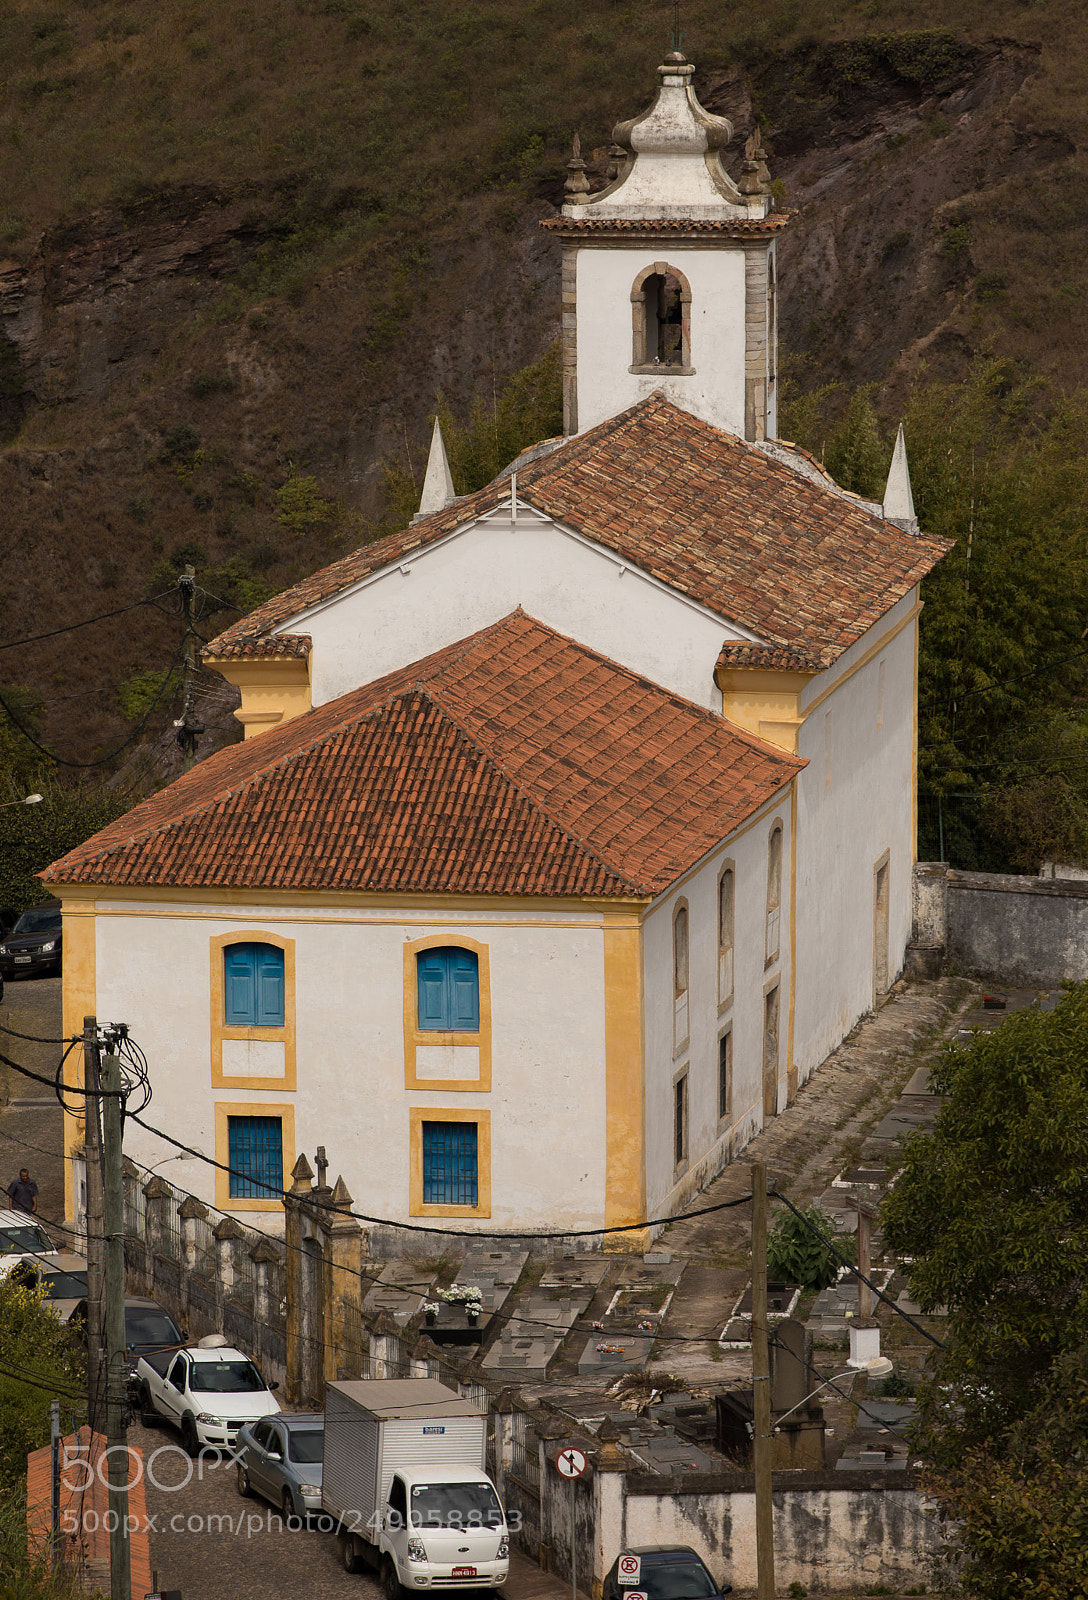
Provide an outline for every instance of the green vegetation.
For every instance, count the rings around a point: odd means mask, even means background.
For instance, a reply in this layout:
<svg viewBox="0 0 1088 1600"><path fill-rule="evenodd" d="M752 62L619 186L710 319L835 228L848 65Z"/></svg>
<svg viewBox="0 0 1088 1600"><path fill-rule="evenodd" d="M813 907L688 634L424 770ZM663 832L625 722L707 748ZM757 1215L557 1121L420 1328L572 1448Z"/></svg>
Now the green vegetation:
<svg viewBox="0 0 1088 1600"><path fill-rule="evenodd" d="M121 712L126 721L135 722L141 721L156 707L161 704L168 706L181 682L181 673L175 670L161 671L147 671L136 674L124 681L117 690Z"/></svg>
<svg viewBox="0 0 1088 1600"><path fill-rule="evenodd" d="M1063 393L1024 374L1011 363L989 358L977 362L963 381L921 381L906 410L905 429L916 508L924 532L955 541L952 551L923 586L919 695L920 856L944 858L965 869L1035 871L1042 859L1088 860L1088 649L1084 637L1088 578L1088 395ZM805 395L790 389L782 428L815 451L842 485L865 495L881 495L893 443L873 409L871 391L859 391L835 422L842 391L830 384Z"/></svg>
<svg viewBox="0 0 1088 1600"><path fill-rule="evenodd" d="M84 1410L80 1393L84 1380L81 1360L71 1333L45 1302L43 1290L17 1284L10 1275L0 1281L0 1347L3 1351L3 1363L0 1367L0 1493L9 1493L26 1484L26 1453L49 1442L49 1399L61 1398L63 1415Z"/></svg>
<svg viewBox="0 0 1088 1600"><path fill-rule="evenodd" d="M276 491L275 498L278 509L277 521L284 530L297 536L304 535L316 527L331 522L337 513L337 508L333 503L321 495L316 479L311 476L299 474L291 467L287 481Z"/></svg>
<svg viewBox="0 0 1088 1600"><path fill-rule="evenodd" d="M437 408L456 492L466 495L488 484L525 449L563 432L560 350L556 344L537 361L515 375L486 400L477 390L467 420L461 421L441 395ZM404 526L418 509L427 457L409 457L407 463L397 457L386 458L384 469L388 512L380 533Z"/></svg>
<svg viewBox="0 0 1088 1600"><path fill-rule="evenodd" d="M781 1213L768 1235L767 1262L769 1278L820 1291L835 1281L844 1256L851 1263L856 1262L856 1242L848 1237L834 1239L834 1226L827 1214L816 1204L804 1209L804 1220L788 1209ZM833 1241L836 1250L830 1249L825 1240Z"/></svg>
<svg viewBox="0 0 1088 1600"><path fill-rule="evenodd" d="M948 1554L964 1563L961 1576L968 1591L1000 1600L1031 1594L1057 1599L1088 1594L1088 1344L1085 1333L1088 1298L1083 1266L1088 1257L1088 985L1073 988L1054 1012L1021 1011L994 1033L980 1033L967 1048L952 1047L932 1069L935 1090L946 1097L932 1133L914 1135L906 1142L904 1168L881 1210L885 1237L896 1254L912 1256L911 1290L924 1309L950 1308L946 1346L919 1389L920 1425L916 1441L930 1467L930 1487L957 1525Z"/></svg>

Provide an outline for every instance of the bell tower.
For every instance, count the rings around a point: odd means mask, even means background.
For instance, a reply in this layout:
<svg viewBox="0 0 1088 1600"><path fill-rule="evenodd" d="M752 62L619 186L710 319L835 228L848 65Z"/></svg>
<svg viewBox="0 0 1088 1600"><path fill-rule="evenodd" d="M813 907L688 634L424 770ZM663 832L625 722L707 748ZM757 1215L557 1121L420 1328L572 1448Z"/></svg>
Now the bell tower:
<svg viewBox="0 0 1088 1600"><path fill-rule="evenodd" d="M562 306L565 433L575 435L608 419L655 391L715 426L753 441L776 434L776 235L788 218L774 212L767 167L757 131L749 138L739 187L728 176L721 158L733 135L732 124L702 108L691 86L695 68L674 50L658 70L660 85L652 107L614 129L613 178L604 190L590 195L576 140L562 212L542 225L560 234L563 244Z"/></svg>

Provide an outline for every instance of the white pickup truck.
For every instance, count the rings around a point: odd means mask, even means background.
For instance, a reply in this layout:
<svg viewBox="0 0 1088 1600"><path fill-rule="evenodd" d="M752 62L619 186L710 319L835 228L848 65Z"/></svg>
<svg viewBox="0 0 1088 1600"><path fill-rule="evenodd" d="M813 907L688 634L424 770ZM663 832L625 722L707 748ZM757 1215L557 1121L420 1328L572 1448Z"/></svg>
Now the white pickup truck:
<svg viewBox="0 0 1088 1600"><path fill-rule="evenodd" d="M221 1335L209 1335L195 1346L178 1351L155 1352L140 1359L135 1374L141 1421L150 1426L165 1418L179 1429L187 1452L195 1458L202 1447L233 1447L239 1428L281 1409L272 1391L278 1384L267 1385L256 1366L243 1353L227 1345Z"/></svg>

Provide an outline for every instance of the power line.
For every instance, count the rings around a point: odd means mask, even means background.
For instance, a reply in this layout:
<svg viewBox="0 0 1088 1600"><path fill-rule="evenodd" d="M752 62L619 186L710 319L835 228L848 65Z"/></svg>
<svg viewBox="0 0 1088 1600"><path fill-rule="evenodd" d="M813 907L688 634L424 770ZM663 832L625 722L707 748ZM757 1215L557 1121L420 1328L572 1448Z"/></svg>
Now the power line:
<svg viewBox="0 0 1088 1600"><path fill-rule="evenodd" d="M127 738L109 755L87 762L73 761L58 755L51 751L38 740L12 710L4 697L0 693L0 708L19 732L39 751L57 764L76 769L85 770L108 764L137 738L157 708L167 688L171 686L171 678L182 656L185 644L184 639L163 676L163 681L147 712Z"/></svg>
<svg viewBox="0 0 1088 1600"><path fill-rule="evenodd" d="M26 1041L54 1045L69 1044L69 1040L65 1038L58 1038L30 1035L20 1032L0 1022L0 1031L16 1038Z"/></svg>
<svg viewBox="0 0 1088 1600"><path fill-rule="evenodd" d="M939 1349L946 1349L945 1344L894 1302L853 1264L808 1218L792 1201L775 1188L769 1192L785 1204L811 1233L815 1235L841 1264L849 1268L851 1274L864 1284L883 1302Z"/></svg>
<svg viewBox="0 0 1088 1600"><path fill-rule="evenodd" d="M0 650L4 650L21 647L55 637L126 614L142 607L155 605L156 601L175 591L169 590L160 595L138 601L129 605L107 613L37 635L0 644Z"/></svg>
<svg viewBox="0 0 1088 1600"><path fill-rule="evenodd" d="M920 714L940 709L952 703L979 696L1047 673L1070 662L1081 659L1088 655L1087 649L1042 665L1025 673L972 690L950 692L946 697L919 708Z"/></svg>

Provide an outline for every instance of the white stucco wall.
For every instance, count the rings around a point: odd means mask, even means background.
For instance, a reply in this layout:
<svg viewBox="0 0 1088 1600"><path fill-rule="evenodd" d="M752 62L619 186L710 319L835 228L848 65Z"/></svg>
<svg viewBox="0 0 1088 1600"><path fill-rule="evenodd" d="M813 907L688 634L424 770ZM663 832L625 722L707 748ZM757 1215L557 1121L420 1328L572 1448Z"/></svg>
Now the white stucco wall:
<svg viewBox="0 0 1088 1600"><path fill-rule="evenodd" d="M221 910L101 900L96 921L97 1011L100 1017L125 1020L148 1056L154 1095L146 1120L214 1156L216 1100L261 1107L294 1104L296 1149L313 1160L317 1145L326 1145L332 1178L342 1173L358 1209L378 1217L409 1221L409 1106L491 1111L491 1218L434 1224L489 1229L593 1227L603 1220L605 1177L605 1058L602 932L594 914L527 912L429 919L369 906L365 911L291 906ZM210 1063L210 939L242 929L268 932L296 940L297 1091L212 1088ZM405 1090L403 1000L403 944L434 934L463 933L489 949L493 1039L492 1090ZM158 1167L170 1181L213 1203L215 1172L200 1161L184 1159ZM143 1166L155 1166L173 1154L168 1144L129 1123L125 1151ZM282 1227L282 1214L237 1212L264 1228Z"/></svg>
<svg viewBox="0 0 1088 1600"><path fill-rule="evenodd" d="M721 696L713 680L714 665L726 637L749 637L615 556L566 531L539 514L521 510L514 530L506 508L427 548L288 624L290 629L312 635L312 696L317 706L474 633L522 607L529 615L704 707L721 711Z"/></svg>
<svg viewBox="0 0 1088 1600"><path fill-rule="evenodd" d="M779 986L779 1105L785 1105L790 987L789 880L791 809L788 789L766 805L695 872L653 906L644 921L644 1016L647 1153L647 1200L650 1216L674 1210L740 1151L762 1124L764 991L777 979ZM718 880L727 861L735 871L733 1002L719 1006L718 959ZM673 924L679 900L687 902L689 922L688 1046L678 1050L674 1044ZM784 830L779 959L768 964L765 959L769 837L776 823ZM679 1172L674 1165L674 1082L685 1066L688 1074L688 1159ZM733 1033L733 1091L730 1117L722 1122L718 1118L719 1038L731 1024Z"/></svg>
<svg viewBox="0 0 1088 1600"><path fill-rule="evenodd" d="M745 353L745 262L742 248L689 249L673 244L653 250L582 248L577 259L577 353L578 429L582 432L617 414L658 389L680 407L733 434L744 437ZM690 329L691 376L669 376L667 370L646 374L631 373L633 346L631 290L637 276L663 257L687 278L691 288Z"/></svg>
<svg viewBox="0 0 1088 1600"><path fill-rule="evenodd" d="M834 684L834 692L811 710L801 730L798 752L810 762L798 779L797 866L797 968L794 1051L801 1082L873 1004L874 868L886 849L889 853L889 979L900 973L911 924L911 884L914 846L912 765L916 617L895 633L914 608L918 591L912 591L874 629L840 659L833 671L813 681L802 701L802 711ZM877 726L883 662L883 726ZM867 655L871 659L851 676L852 669ZM887 636L887 648L873 650Z"/></svg>

